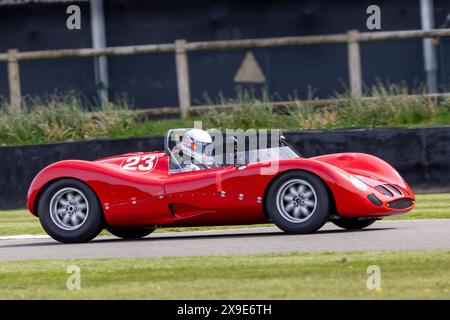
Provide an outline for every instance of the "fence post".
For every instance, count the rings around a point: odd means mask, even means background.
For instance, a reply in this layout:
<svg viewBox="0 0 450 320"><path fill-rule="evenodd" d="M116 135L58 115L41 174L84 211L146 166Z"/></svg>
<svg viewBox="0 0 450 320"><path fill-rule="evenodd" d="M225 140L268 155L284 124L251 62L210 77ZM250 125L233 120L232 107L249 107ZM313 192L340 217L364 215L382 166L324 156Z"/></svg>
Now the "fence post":
<svg viewBox="0 0 450 320"><path fill-rule="evenodd" d="M175 54L176 66L177 80L178 94L180 109L182 119L188 115L191 104L190 92L189 77L188 62L186 48L186 40L182 39L175 41Z"/></svg>
<svg viewBox="0 0 450 320"><path fill-rule="evenodd" d="M362 95L362 84L361 61L360 53L359 36L359 32L356 30L351 30L347 32L348 42L348 61L349 75L351 94L354 98Z"/></svg>
<svg viewBox="0 0 450 320"><path fill-rule="evenodd" d="M17 56L17 49L11 49L7 51L8 59L8 75L9 91L10 105L14 108L21 108L21 96L20 81L19 64Z"/></svg>

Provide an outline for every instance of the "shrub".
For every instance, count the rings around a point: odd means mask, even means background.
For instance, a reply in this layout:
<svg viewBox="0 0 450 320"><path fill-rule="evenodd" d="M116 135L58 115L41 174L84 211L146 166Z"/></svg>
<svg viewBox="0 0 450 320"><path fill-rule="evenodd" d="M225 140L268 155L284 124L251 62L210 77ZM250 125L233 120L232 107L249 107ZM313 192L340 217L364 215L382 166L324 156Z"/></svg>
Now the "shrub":
<svg viewBox="0 0 450 320"><path fill-rule="evenodd" d="M238 128L242 129L255 128L271 128L277 122L277 118L273 112L273 105L264 92L261 99L257 99L252 93L244 92L235 99L227 99L222 96L219 97L219 101L223 108L215 108L208 111L202 115L201 120L203 121L204 127L211 128L217 128L221 129L228 128ZM207 104L212 104L211 100L207 99Z"/></svg>
<svg viewBox="0 0 450 320"><path fill-rule="evenodd" d="M130 108L126 100L107 104L103 111L96 108L87 113L82 106L82 100L79 96L72 94L62 96L52 95L44 100L36 98L29 100L27 106L17 110L6 105L0 111L0 145L35 144L74 140L84 140L97 138L142 136L157 134L164 134L166 130L172 127L185 127L192 126L192 120L202 120L204 128L234 129L265 128L288 130L315 129L328 129L348 127L407 126L430 124L450 124L450 97L433 98L425 96L422 88L411 92L404 84L396 85L377 83L366 91L372 97L356 98L347 93L336 95L337 100L327 107L316 107L312 105L306 105L295 98L284 108L284 112L275 111L274 103L264 91L257 95L252 92L240 92L235 99L227 99L220 95L217 102L206 97L206 104L219 104L225 107L212 109L198 117L185 119L153 120L142 122Z"/></svg>
<svg viewBox="0 0 450 320"><path fill-rule="evenodd" d="M42 99L32 99L28 106L19 109L13 108L7 105L0 111L0 140L3 145L8 144L19 144L48 143L61 141L80 140L91 139L101 137L108 137L130 129L135 125L137 120L135 115L129 111L128 106L124 104L115 104L109 103L103 111L94 110L93 112L86 112L82 106L80 99L73 95L65 96L52 96L44 102Z"/></svg>
<svg viewBox="0 0 450 320"><path fill-rule="evenodd" d="M343 126L365 126L372 127L379 126L412 124L428 120L436 116L437 110L435 99L424 96L422 91L415 95L409 95L408 89L403 85L390 85L386 86L378 83L371 88L371 98L354 98L347 95L337 97L340 98L338 105L339 115L338 125Z"/></svg>
<svg viewBox="0 0 450 320"><path fill-rule="evenodd" d="M424 91L410 92L404 84L396 85L387 85L377 82L369 91L370 97L353 97L348 93L336 95L336 104L323 108L317 108L300 105L289 113L295 118L299 129L312 129L316 128L325 129L340 127L369 127L386 126L409 125L426 122L435 118L438 113L438 102L436 98L431 98L423 95Z"/></svg>

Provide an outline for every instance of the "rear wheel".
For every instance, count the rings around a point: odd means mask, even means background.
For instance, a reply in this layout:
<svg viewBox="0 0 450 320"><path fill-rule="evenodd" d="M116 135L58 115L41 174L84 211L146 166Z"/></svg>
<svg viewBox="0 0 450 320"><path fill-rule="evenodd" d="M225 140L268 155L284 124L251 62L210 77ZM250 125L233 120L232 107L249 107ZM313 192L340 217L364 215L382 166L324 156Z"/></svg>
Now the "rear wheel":
<svg viewBox="0 0 450 320"><path fill-rule="evenodd" d="M279 228L286 232L300 234L314 232L323 226L328 219L330 206L328 193L326 188L322 181L315 175L302 171L293 171L284 174L277 178L271 186L267 194L265 201L268 216Z"/></svg>
<svg viewBox="0 0 450 320"><path fill-rule="evenodd" d="M115 236L120 238L127 239L139 239L144 237L152 233L155 229L156 228L120 228L118 229L112 228L107 230Z"/></svg>
<svg viewBox="0 0 450 320"><path fill-rule="evenodd" d="M45 231L53 238L58 241L65 243L75 243L86 242L96 237L100 232L102 228L102 211L96 196L94 192L86 185L80 181L72 179L62 179L50 185L43 193L38 202L38 213L41 224Z"/></svg>
<svg viewBox="0 0 450 320"><path fill-rule="evenodd" d="M375 221L376 223L377 219L367 218L348 218L345 217L331 221L337 226L345 229L352 230L362 229L372 225Z"/></svg>

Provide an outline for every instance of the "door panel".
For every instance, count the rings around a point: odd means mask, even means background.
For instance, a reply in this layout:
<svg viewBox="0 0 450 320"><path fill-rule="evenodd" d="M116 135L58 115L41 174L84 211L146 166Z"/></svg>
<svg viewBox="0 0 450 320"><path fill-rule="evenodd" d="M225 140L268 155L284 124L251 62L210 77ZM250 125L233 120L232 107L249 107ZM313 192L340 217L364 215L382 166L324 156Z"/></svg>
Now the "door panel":
<svg viewBox="0 0 450 320"><path fill-rule="evenodd" d="M182 226L203 225L238 224L258 223L266 221L264 214L262 212L262 203L254 198L249 198L241 197L237 194L222 193L222 185L223 177L230 173L235 172L236 168L230 166L221 168L191 172L172 174L165 185L166 198L172 214L174 218L174 224Z"/></svg>
<svg viewBox="0 0 450 320"><path fill-rule="evenodd" d="M164 185L166 195L171 203L181 203L202 208L216 208L213 200L218 191L217 181L225 169L226 168L215 168L213 169L189 172L177 173L169 175L167 181Z"/></svg>

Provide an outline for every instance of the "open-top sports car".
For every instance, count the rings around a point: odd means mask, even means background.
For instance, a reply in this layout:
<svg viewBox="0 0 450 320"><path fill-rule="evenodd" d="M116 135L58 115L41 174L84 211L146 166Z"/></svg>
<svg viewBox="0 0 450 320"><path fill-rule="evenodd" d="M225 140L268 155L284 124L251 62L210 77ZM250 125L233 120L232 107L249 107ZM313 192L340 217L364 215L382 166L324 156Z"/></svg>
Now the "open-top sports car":
<svg viewBox="0 0 450 320"><path fill-rule="evenodd" d="M361 229L386 216L402 214L411 210L415 203L413 192L394 168L384 161L371 155L358 153L343 153L304 158L288 145L282 136L279 145L244 151L239 164L235 161L240 156L234 140L231 163L220 161L226 153L218 154L210 134L200 129L178 129L169 131L165 138L165 151L130 153L93 161L67 160L55 163L42 170L34 179L28 192L28 208L40 221L46 232L56 240L66 243L85 242L95 238L104 228L120 238L133 239L144 237L159 227L254 224L272 222L287 233L308 233L316 231L329 221L344 229Z"/></svg>

